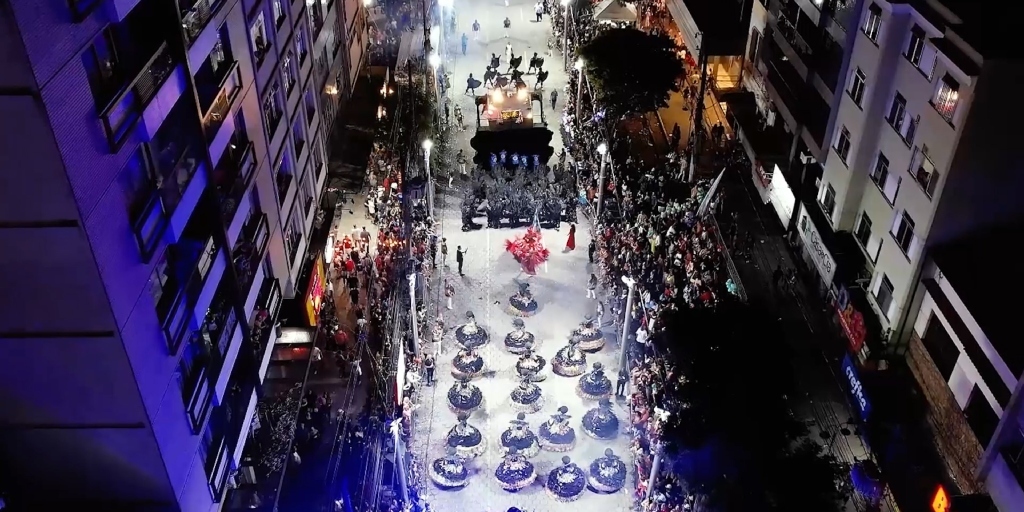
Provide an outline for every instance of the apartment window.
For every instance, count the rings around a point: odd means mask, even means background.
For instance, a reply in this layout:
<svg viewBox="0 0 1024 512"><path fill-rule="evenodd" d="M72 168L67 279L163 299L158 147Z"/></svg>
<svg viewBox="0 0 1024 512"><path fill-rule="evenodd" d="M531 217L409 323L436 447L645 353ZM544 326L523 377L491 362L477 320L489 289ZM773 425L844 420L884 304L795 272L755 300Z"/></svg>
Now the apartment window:
<svg viewBox="0 0 1024 512"><path fill-rule="evenodd" d="M891 104L886 119L888 123L893 128L908 147L912 144L916 134L916 130L919 123L919 117L911 117L906 108L906 100L901 93L896 92Z"/></svg>
<svg viewBox="0 0 1024 512"><path fill-rule="evenodd" d="M911 32L904 56L930 80L933 73L937 55L935 49L927 41L928 37L923 28L918 25L914 25Z"/></svg>
<svg viewBox="0 0 1024 512"><path fill-rule="evenodd" d="M932 100L932 105L942 118L952 125L959 98L959 83L947 74L941 79L935 95Z"/></svg>
<svg viewBox="0 0 1024 512"><path fill-rule="evenodd" d="M311 154L313 165L314 174L318 180L323 170L323 150L322 145L318 140Z"/></svg>
<svg viewBox="0 0 1024 512"><path fill-rule="evenodd" d="M314 121L316 114L316 101L315 97L311 91L307 89L304 95L304 102L306 113L306 118L307 122L311 123Z"/></svg>
<svg viewBox="0 0 1024 512"><path fill-rule="evenodd" d="M292 162L287 150L283 151L275 173L275 179L278 191L280 204L283 205L291 184L294 180Z"/></svg>
<svg viewBox="0 0 1024 512"><path fill-rule="evenodd" d="M991 440L998 425L999 417L978 386L975 385L970 395L966 406L963 411L968 424L977 437L982 446L987 446Z"/></svg>
<svg viewBox="0 0 1024 512"><path fill-rule="evenodd" d="M860 68L856 68L848 91L851 98L857 106L861 106L866 86L866 76Z"/></svg>
<svg viewBox="0 0 1024 512"><path fill-rule="evenodd" d="M865 212L862 212L854 230L854 236L860 243L862 247L867 248L871 235L872 221Z"/></svg>
<svg viewBox="0 0 1024 512"><path fill-rule="evenodd" d="M939 178L939 174L933 163L928 156L927 146L923 146L920 152L919 164L914 175L915 179L922 187L924 191L929 198L933 197L934 192Z"/></svg>
<svg viewBox="0 0 1024 512"><path fill-rule="evenodd" d="M821 206L831 222L835 209L835 202L836 194L834 189L830 184L826 184L825 192L821 200Z"/></svg>
<svg viewBox="0 0 1024 512"><path fill-rule="evenodd" d="M226 33L226 27L217 33L217 39L209 57L211 68L215 76L217 76L218 70L225 66L226 61L228 60L227 53L223 40L227 34Z"/></svg>
<svg viewBox="0 0 1024 512"><path fill-rule="evenodd" d="M883 273L880 278L875 287L874 294L875 302L879 309L886 318L890 318L890 310L894 308L894 288L888 277Z"/></svg>
<svg viewBox="0 0 1024 512"><path fill-rule="evenodd" d="M868 13L863 26L862 29L865 35L872 41L877 43L877 39L880 31L882 10L877 4L871 4L868 9Z"/></svg>
<svg viewBox="0 0 1024 512"><path fill-rule="evenodd" d="M304 63L308 53L308 48L305 29L301 28L296 31L295 40L296 54L298 55L300 63Z"/></svg>
<svg viewBox="0 0 1024 512"><path fill-rule="evenodd" d="M261 64L268 53L270 48L269 41L265 25L264 16L263 12L260 12L250 28L250 38L257 64Z"/></svg>
<svg viewBox="0 0 1024 512"><path fill-rule="evenodd" d="M888 178L889 161L885 155L880 152L877 157L875 165L870 175L871 180L880 188L883 188Z"/></svg>
<svg viewBox="0 0 1024 512"><path fill-rule="evenodd" d="M281 94L280 87L278 82L274 82L271 87L263 103L263 112L265 125L271 135L275 132L277 126L283 114Z"/></svg>
<svg viewBox="0 0 1024 512"><path fill-rule="evenodd" d="M283 24L285 20L285 13L282 4L281 0L273 0L272 5L273 13L276 27L280 28Z"/></svg>
<svg viewBox="0 0 1024 512"><path fill-rule="evenodd" d="M294 65L293 52L289 50L282 62L282 76L287 90L290 94L297 82L297 76Z"/></svg>
<svg viewBox="0 0 1024 512"><path fill-rule="evenodd" d="M300 203L305 218L310 212L310 208L312 205L312 193L308 184L304 179L299 189L299 205Z"/></svg>
<svg viewBox="0 0 1024 512"><path fill-rule="evenodd" d="M948 382L954 370L960 356L960 350L957 346L941 321L932 313L928 320L925 332L921 340L924 347L942 376L944 381Z"/></svg>
<svg viewBox="0 0 1024 512"><path fill-rule="evenodd" d="M904 210L897 211L891 233L903 253L909 257L911 249L914 244L914 236L915 223L908 213Z"/></svg>
<svg viewBox="0 0 1024 512"><path fill-rule="evenodd" d="M103 110L118 91L120 85L117 54L115 48L113 30L107 29L97 36L89 48L82 57L97 110Z"/></svg>
<svg viewBox="0 0 1024 512"><path fill-rule="evenodd" d="M851 136L849 131L844 125L841 130L834 149L845 164L846 164L851 146Z"/></svg>
<svg viewBox="0 0 1024 512"><path fill-rule="evenodd" d="M292 136L296 157L300 156L306 144L305 124L301 113L297 114L292 127Z"/></svg>
<svg viewBox="0 0 1024 512"><path fill-rule="evenodd" d="M166 251L154 267L149 280L149 290L162 321L164 320L163 316L167 314L163 302L165 293L174 293L174 290L167 290L171 277L172 269L167 259ZM167 297L172 299L174 297Z"/></svg>
<svg viewBox="0 0 1024 512"><path fill-rule="evenodd" d="M298 213L298 208L293 208L292 213L288 222L288 226L284 235L286 248L290 263L294 263L299 250L303 229L303 224L304 216Z"/></svg>
<svg viewBox="0 0 1024 512"><path fill-rule="evenodd" d="M752 28L749 40L748 55L747 60L753 63L757 62L757 57L762 35L756 28Z"/></svg>

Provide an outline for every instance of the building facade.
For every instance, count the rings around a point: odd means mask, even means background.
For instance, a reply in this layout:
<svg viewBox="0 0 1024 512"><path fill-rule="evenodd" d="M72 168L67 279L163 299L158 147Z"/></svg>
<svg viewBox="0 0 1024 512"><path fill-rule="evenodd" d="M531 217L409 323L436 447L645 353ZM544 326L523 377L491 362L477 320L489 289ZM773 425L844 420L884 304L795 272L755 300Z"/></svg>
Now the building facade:
<svg viewBox="0 0 1024 512"><path fill-rule="evenodd" d="M1009 246L1014 243L1012 235L1021 229L1019 224L1011 228L1004 227L929 249L911 308L910 337L907 353L908 365L927 404L927 418L937 450L959 489L946 491L949 495L987 493L999 511L1018 511L1024 499L1024 414L1021 405L1021 377L1024 373L1024 352L1016 341L1016 326L1008 306L991 292L997 287L1024 282L1021 272L1012 268Z"/></svg>
<svg viewBox="0 0 1024 512"><path fill-rule="evenodd" d="M1013 164L1023 156L1019 143L998 126L1022 109L1001 99L1023 76L1017 59L1000 40L999 25L984 8L985 3L960 0L932 0L916 2L891 2L865 0L851 33L854 40L838 98L839 103L814 203L805 205L821 218L816 230L851 233L865 259L862 288L881 325L883 340L905 340L909 330L909 303L921 275L927 246L942 244L1005 219L1019 216L1023 209L1012 192L1023 183Z"/></svg>
<svg viewBox="0 0 1024 512"><path fill-rule="evenodd" d="M0 359L10 366L0 381L0 423L6 432L0 443L0 490L9 504L40 508L97 503L114 509L218 511L233 471L237 469L274 343L281 299L292 296L326 180L325 135L360 70L365 52L365 16L361 2L337 0L78 0L51 2L12 0L0 2L0 51L6 58L0 78L0 270L4 311L0 315Z"/></svg>

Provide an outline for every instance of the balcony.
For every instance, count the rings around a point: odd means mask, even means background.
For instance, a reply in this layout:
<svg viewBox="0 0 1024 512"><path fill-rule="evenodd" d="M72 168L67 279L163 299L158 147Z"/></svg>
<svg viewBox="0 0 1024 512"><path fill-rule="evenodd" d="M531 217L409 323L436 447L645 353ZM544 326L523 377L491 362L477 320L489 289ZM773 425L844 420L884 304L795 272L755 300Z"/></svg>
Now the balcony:
<svg viewBox="0 0 1024 512"><path fill-rule="evenodd" d="M257 270L262 263L269 239L269 228L266 214L253 212L243 227L235 246L232 256L233 264L238 278L239 290L243 296L247 296Z"/></svg>
<svg viewBox="0 0 1024 512"><path fill-rule="evenodd" d="M221 247L210 232L206 238L184 238L169 249L168 264L170 269L168 279L164 286L164 292L157 306L158 317L162 320L161 327L170 354L176 355L187 332L194 309L205 286Z"/></svg>
<svg viewBox="0 0 1024 512"><path fill-rule="evenodd" d="M237 62L233 62L228 66L226 66L227 70L217 84L215 89L217 92L211 104L202 106L205 113L203 121L203 129L208 141L212 141L228 116L234 102L242 88L241 72ZM196 87L201 87L198 81Z"/></svg>
<svg viewBox="0 0 1024 512"><path fill-rule="evenodd" d="M162 86L173 73L177 63L166 41L156 49L142 67L136 72L120 75L130 77L100 112L100 117L111 153L116 153L125 143L132 130L142 118L143 112Z"/></svg>
<svg viewBox="0 0 1024 512"><path fill-rule="evenodd" d="M236 132L219 162L214 172L214 181L217 191L222 219L225 224L229 225L238 209L242 199L249 187L255 174L256 166L253 143L249 141L243 133Z"/></svg>
<svg viewBox="0 0 1024 512"><path fill-rule="evenodd" d="M283 300L279 280L268 276L264 278L250 325L250 342L255 360L260 362L260 379L265 374L266 368L269 364L270 346L270 339L275 327Z"/></svg>
<svg viewBox="0 0 1024 512"><path fill-rule="evenodd" d="M186 42L189 47L195 42L213 17L224 3L224 0L192 0L190 5L180 5L183 4L188 4L189 0L179 3L179 7L182 21L182 29Z"/></svg>
<svg viewBox="0 0 1024 512"><path fill-rule="evenodd" d="M192 432L198 435L203 429L212 409L213 389L213 381L211 377L211 366L214 362L214 355L206 339L202 337L199 331L193 331L185 352L178 366L178 371L181 381L182 395Z"/></svg>

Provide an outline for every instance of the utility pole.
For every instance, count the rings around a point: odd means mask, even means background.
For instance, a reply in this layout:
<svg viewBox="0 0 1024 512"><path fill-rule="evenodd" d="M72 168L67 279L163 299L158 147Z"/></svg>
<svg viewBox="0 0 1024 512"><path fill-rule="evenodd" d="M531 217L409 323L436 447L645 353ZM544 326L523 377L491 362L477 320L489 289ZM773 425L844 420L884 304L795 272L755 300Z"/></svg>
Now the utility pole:
<svg viewBox="0 0 1024 512"><path fill-rule="evenodd" d="M704 126L704 121L705 97L707 93L708 76L707 73L707 63L708 57L702 45L698 50L698 57L697 64L700 70L700 78L699 89L691 120L692 131L692 135L694 143L690 156L690 163L687 172L688 181L692 182L696 180L696 167L699 163L705 133Z"/></svg>

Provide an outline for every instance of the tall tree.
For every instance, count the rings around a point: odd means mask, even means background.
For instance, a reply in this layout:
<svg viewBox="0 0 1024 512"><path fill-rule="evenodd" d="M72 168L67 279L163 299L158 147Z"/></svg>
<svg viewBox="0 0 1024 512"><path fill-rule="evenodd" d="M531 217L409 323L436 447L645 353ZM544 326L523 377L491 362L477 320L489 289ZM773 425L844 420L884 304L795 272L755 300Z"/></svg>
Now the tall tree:
<svg viewBox="0 0 1024 512"><path fill-rule="evenodd" d="M595 87L595 93L601 106L607 110L607 117L616 120L628 115L642 114L667 106L670 93L679 90L677 81L684 71L683 64L677 54L678 49L673 40L665 35L657 35L630 28L605 30L580 49L579 55L584 61L586 75Z"/></svg>

